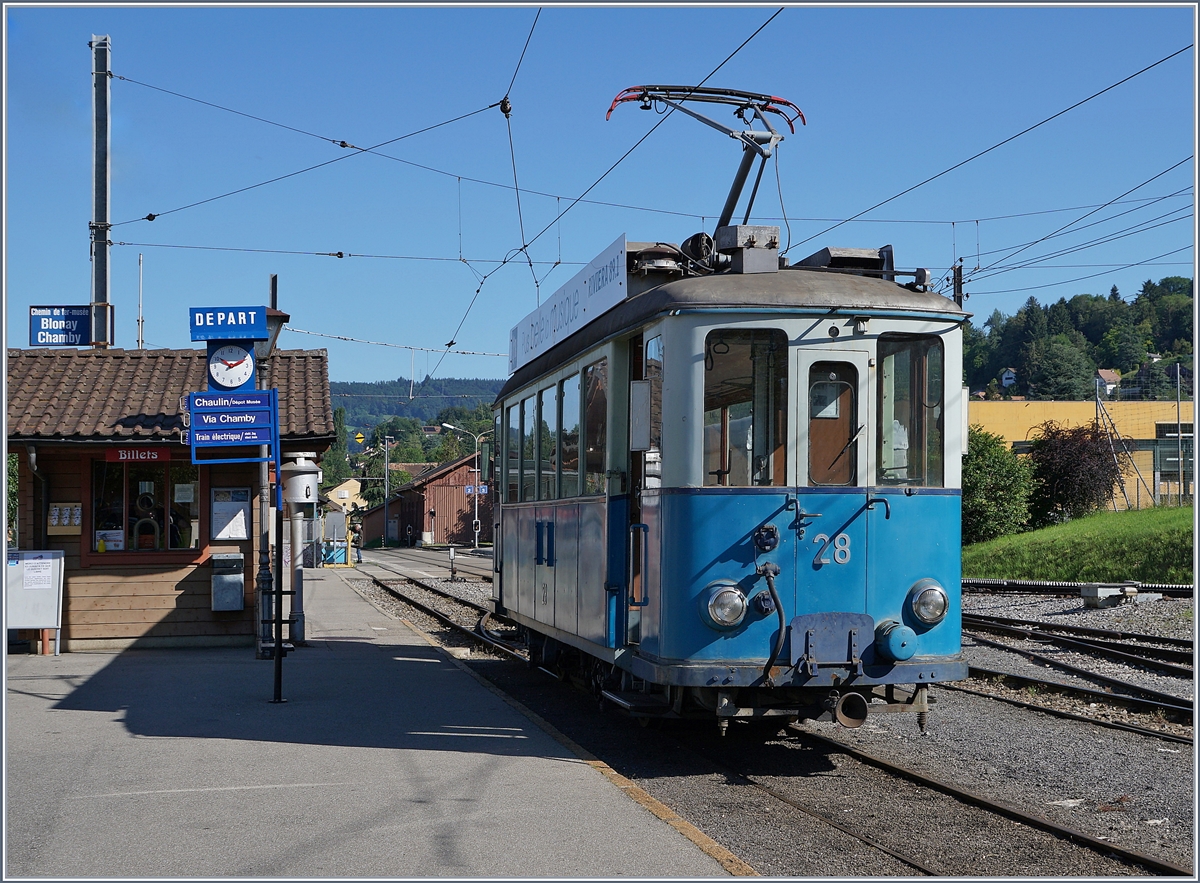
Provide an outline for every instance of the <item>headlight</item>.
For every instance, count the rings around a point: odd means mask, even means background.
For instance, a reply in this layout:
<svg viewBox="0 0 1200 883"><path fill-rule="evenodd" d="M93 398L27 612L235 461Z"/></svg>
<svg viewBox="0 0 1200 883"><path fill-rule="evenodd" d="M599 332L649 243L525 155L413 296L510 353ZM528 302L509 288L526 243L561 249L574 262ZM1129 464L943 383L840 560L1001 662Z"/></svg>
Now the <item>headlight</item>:
<svg viewBox="0 0 1200 883"><path fill-rule="evenodd" d="M943 621L949 609L949 600L944 588L933 579L927 578L917 582L910 591L911 605L913 613L919 621L927 625L933 625Z"/></svg>
<svg viewBox="0 0 1200 883"><path fill-rule="evenodd" d="M747 608L747 600L744 594L736 584L731 582L717 582L710 587L705 608L709 622L714 627L727 629L737 627L744 618Z"/></svg>

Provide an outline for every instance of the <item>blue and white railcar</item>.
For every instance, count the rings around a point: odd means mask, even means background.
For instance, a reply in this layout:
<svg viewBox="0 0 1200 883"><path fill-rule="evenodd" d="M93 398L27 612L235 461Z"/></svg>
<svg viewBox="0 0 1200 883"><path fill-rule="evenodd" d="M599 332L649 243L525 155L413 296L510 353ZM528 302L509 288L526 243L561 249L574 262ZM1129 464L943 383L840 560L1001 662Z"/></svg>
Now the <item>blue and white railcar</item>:
<svg viewBox="0 0 1200 883"><path fill-rule="evenodd" d="M924 727L931 685L967 676L961 649L960 566L961 457L965 436L961 325L968 315L953 301L929 290L925 271L900 273L886 249L825 249L794 267L780 267L777 227L730 226L718 229L716 243L616 243L512 332L509 379L496 400L498 512L493 609L522 626L535 661L552 671L586 678L598 695L638 716L715 716L723 732L731 720L833 719L857 727L871 712L914 711Z"/></svg>

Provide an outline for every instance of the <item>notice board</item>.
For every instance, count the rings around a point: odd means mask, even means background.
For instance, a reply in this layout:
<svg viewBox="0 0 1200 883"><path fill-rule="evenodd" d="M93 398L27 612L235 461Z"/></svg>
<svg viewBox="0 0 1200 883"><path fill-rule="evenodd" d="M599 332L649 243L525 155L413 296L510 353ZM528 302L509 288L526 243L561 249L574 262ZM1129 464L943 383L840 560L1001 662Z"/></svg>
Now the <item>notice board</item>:
<svg viewBox="0 0 1200 883"><path fill-rule="evenodd" d="M8 551L5 573L6 627L12 629L61 629L63 574L63 552L59 550L41 551Z"/></svg>

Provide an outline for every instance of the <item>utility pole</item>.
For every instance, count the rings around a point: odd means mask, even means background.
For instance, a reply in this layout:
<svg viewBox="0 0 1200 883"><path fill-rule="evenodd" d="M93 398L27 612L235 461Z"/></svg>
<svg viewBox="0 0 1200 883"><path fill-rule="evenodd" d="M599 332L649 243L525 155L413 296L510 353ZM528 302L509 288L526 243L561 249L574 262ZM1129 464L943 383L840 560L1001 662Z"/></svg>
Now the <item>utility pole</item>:
<svg viewBox="0 0 1200 883"><path fill-rule="evenodd" d="M440 424L445 428L460 432L465 432L473 437L475 444L475 464L476 482L474 494L474 518L473 522L474 538L474 549L479 550L479 537L481 524L479 518L479 486L482 482L482 476L480 460L480 442L482 437L492 432L492 430L486 430L478 435L444 422Z"/></svg>
<svg viewBox="0 0 1200 883"><path fill-rule="evenodd" d="M94 131L93 148L94 165L93 184L93 219L90 224L92 273L91 337L93 348L106 349L111 343L111 305L109 301L109 247L108 240L110 227L109 202L110 162L110 36L93 36L89 46L92 50L93 102Z"/></svg>
<svg viewBox="0 0 1200 883"><path fill-rule="evenodd" d="M137 346L139 350L144 348L144 329L142 291L142 278L143 256L140 252L138 257L139 277L139 288L138 311L137 327L138 331Z"/></svg>
<svg viewBox="0 0 1200 883"><path fill-rule="evenodd" d="M388 500L390 492L390 442L393 440L391 436L383 436L384 449L383 464L385 488L384 501L384 519L381 548L387 548L388 540L389 520L388 515Z"/></svg>
<svg viewBox="0 0 1200 883"><path fill-rule="evenodd" d="M958 307L962 308L965 296L963 289L963 273L962 258L953 266L953 300Z"/></svg>

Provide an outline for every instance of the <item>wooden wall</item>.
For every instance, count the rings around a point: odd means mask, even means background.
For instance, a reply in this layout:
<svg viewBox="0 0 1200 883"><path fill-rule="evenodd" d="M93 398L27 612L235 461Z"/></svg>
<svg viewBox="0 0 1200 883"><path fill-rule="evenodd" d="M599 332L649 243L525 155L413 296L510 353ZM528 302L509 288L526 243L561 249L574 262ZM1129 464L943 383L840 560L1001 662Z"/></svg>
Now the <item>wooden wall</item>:
<svg viewBox="0 0 1200 883"><path fill-rule="evenodd" d="M258 464L230 464L200 468L201 548L192 552L97 554L82 546L91 536L90 457L103 454L104 448L75 445L38 445L37 462L39 471L48 477L50 503L82 502L85 510L81 534L41 537L41 487L30 471L24 445L12 448L20 456L19 501L19 547L56 549L64 551L63 648L67 650L108 647L190 644L254 643L254 578L258 568L259 507L257 502ZM214 487L250 487L253 494L251 540L209 544L209 488ZM210 554L214 552L241 552L245 557L245 610L217 612L211 610Z"/></svg>

